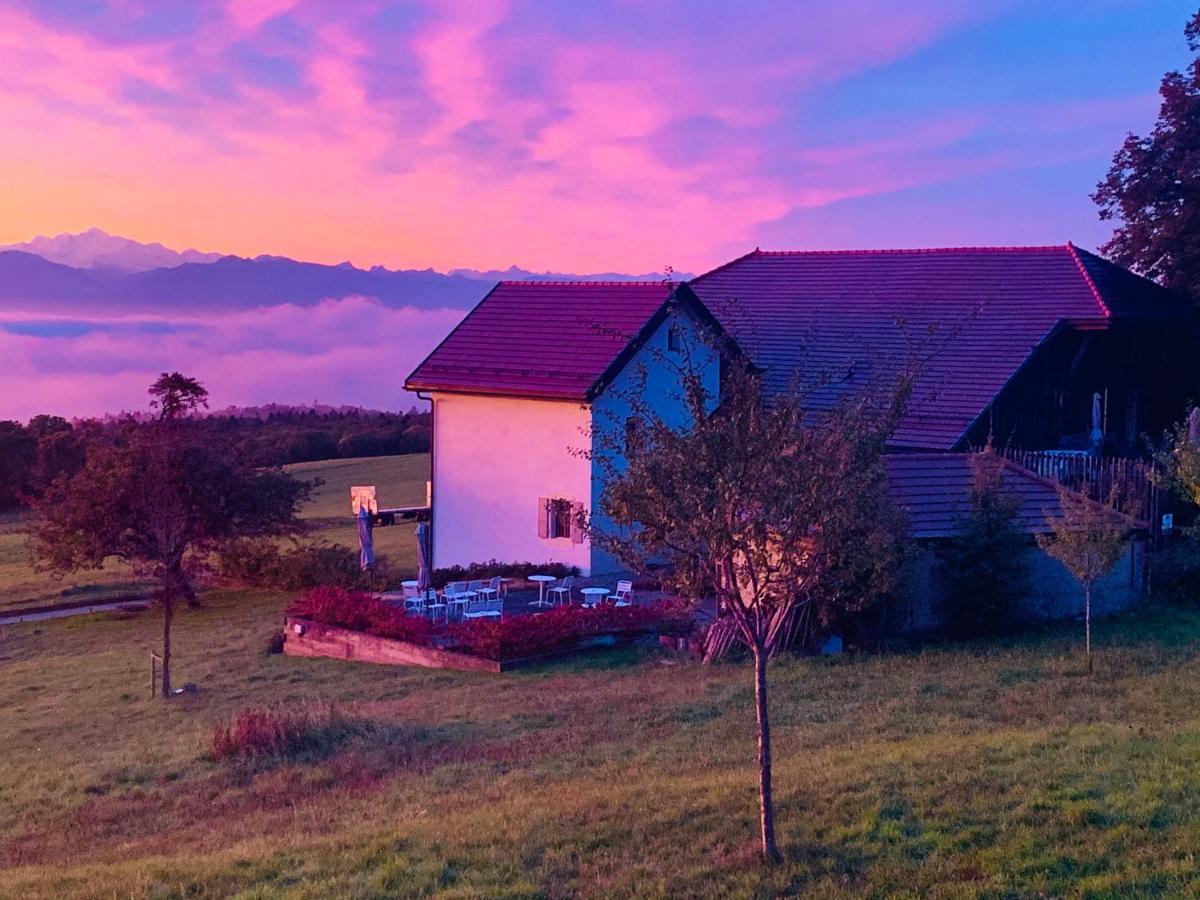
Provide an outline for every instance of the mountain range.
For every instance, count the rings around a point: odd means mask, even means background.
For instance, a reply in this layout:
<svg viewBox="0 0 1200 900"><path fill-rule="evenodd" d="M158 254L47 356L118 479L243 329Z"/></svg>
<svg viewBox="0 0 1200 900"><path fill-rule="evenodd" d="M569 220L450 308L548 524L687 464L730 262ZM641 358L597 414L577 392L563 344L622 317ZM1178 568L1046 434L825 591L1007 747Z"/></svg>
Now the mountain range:
<svg viewBox="0 0 1200 900"><path fill-rule="evenodd" d="M81 233L37 237L25 243L0 246L0 310L17 310L69 315L188 314L219 313L279 304L312 305L323 299L358 295L374 298L386 306L424 309L465 308L478 301L496 280L658 280L662 275L535 273L514 267L499 272L456 268L445 274L434 270L390 270L379 265L365 270L346 262L336 265L302 262L279 256L240 257L192 250L176 251L157 243L141 243L93 228Z"/></svg>

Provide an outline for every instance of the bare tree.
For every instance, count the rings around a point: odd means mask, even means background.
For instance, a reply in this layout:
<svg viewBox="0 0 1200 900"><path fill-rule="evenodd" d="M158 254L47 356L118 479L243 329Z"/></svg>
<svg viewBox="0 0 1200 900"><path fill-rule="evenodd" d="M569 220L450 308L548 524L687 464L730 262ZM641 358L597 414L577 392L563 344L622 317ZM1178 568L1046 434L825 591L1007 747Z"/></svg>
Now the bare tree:
<svg viewBox="0 0 1200 900"><path fill-rule="evenodd" d="M1088 672L1093 672L1091 632L1091 613L1093 589L1096 582L1111 572L1124 553L1128 536L1128 519L1119 510L1118 492L1114 489L1107 502L1099 503L1082 494L1060 486L1058 490L1062 513L1050 519L1051 534L1038 536L1038 544L1067 568L1083 588L1085 601L1085 650Z"/></svg>
<svg viewBox="0 0 1200 900"><path fill-rule="evenodd" d="M726 360L717 398L711 380L689 359L679 368L679 403L684 413L659 414L644 397L630 401L634 414L618 441L599 433L592 438L603 481L599 510L592 515L592 541L635 572L657 571L668 587L684 598L715 598L721 612L732 619L740 638L753 655L758 756L761 848L767 860L779 859L772 791L772 757L767 675L769 659L788 640L797 612L809 602L854 604L891 585L895 577L896 539L881 455L909 396L910 379L903 375L888 389L842 390L840 399L815 413L811 393L799 384L779 395L765 395L761 375L739 358ZM854 583L855 591L838 589Z"/></svg>

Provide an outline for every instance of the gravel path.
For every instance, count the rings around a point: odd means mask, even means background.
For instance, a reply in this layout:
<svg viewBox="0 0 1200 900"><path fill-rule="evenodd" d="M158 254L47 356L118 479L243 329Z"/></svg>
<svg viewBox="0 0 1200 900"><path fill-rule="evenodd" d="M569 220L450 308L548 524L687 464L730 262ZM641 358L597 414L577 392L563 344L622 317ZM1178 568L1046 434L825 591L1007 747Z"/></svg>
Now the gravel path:
<svg viewBox="0 0 1200 900"><path fill-rule="evenodd" d="M0 626L25 622L39 621L118 610L138 611L148 608L152 603L148 600L117 600L97 603L85 606L69 607L32 612L12 614L0 614Z"/></svg>

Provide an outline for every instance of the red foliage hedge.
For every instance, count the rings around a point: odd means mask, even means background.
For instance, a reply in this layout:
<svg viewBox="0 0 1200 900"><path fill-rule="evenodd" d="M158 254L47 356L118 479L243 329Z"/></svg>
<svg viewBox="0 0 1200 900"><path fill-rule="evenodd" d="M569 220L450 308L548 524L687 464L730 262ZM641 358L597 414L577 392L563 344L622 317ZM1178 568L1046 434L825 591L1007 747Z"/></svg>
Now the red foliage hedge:
<svg viewBox="0 0 1200 900"><path fill-rule="evenodd" d="M337 587L328 586L311 589L288 610L288 614L332 626L369 633L380 637L407 641L423 645L431 644L433 626L429 620L421 616L407 615L404 609L382 602L368 594Z"/></svg>
<svg viewBox="0 0 1200 900"><path fill-rule="evenodd" d="M677 602L662 600L648 606L619 607L604 605L592 608L570 605L556 607L539 614L518 616L497 620L476 620L450 625L448 636L455 649L492 660L507 660L534 657L571 649L582 639L606 635L618 636L653 628L665 633L678 633L691 627L692 618L689 608Z"/></svg>
<svg viewBox="0 0 1200 900"><path fill-rule="evenodd" d="M494 619L477 619L449 625L439 636L443 644L451 649L494 660L507 660L541 656L570 649L583 639L605 635L619 636L654 628L663 634L683 635L690 632L693 622L690 607L677 601L661 600L650 605L623 607L606 605L590 608L574 605L556 607L542 613ZM291 615L328 625L428 646L435 644L433 623L423 617L406 615L403 610L378 601L369 595L336 587L323 587L309 591L287 611Z"/></svg>

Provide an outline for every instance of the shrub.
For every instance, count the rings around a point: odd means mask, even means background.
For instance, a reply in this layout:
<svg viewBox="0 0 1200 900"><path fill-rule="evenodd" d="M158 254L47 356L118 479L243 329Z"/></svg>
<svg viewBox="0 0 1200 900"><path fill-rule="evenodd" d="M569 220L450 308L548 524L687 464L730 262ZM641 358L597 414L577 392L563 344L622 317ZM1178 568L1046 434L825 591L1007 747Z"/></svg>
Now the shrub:
<svg viewBox="0 0 1200 900"><path fill-rule="evenodd" d="M336 586L326 586L309 590L288 609L288 614L323 624L372 634L381 637L407 641L428 646L432 640L433 626L429 620L420 616L410 616L402 609L380 601L365 593L352 591Z"/></svg>
<svg viewBox="0 0 1200 900"><path fill-rule="evenodd" d="M221 575L250 586L283 590L300 590L326 585L350 588L362 586L366 577L360 568L358 552L348 547L330 544L304 544L282 553L275 542L264 540L231 541L218 554L218 570ZM386 556L377 556L373 577L387 581L389 567Z"/></svg>
<svg viewBox="0 0 1200 900"><path fill-rule="evenodd" d="M453 581L483 580L495 576L514 578L525 578L532 574L546 574L561 578L571 575L579 575L578 567L557 563L546 563L516 562L502 563L493 559L488 561L471 563L466 566L455 566L433 569L431 582L434 586L440 588Z"/></svg>
<svg viewBox="0 0 1200 900"><path fill-rule="evenodd" d="M1030 540L1013 524L1019 501L1008 491L1003 479L1004 460L991 452L985 452L974 458L970 513L959 522L957 533L938 547L939 570L945 589L940 610L950 631L964 637L1001 634L1014 629L1027 591L1029 574L1026 552Z"/></svg>
<svg viewBox="0 0 1200 900"><path fill-rule="evenodd" d="M447 634L452 646L456 649L489 659L506 660L543 656L570 649L582 639L602 635L619 635L657 628L663 633L686 634L692 629L691 611L686 605L673 601L659 601L648 607L618 607L607 605L591 608L572 605L557 607L540 614L496 620L475 620L451 625Z"/></svg>
<svg viewBox="0 0 1200 900"><path fill-rule="evenodd" d="M1154 591L1156 596L1169 602L1190 605L1200 604L1200 543L1191 534L1180 536L1169 543L1166 551L1156 557L1154 564Z"/></svg>
<svg viewBox="0 0 1200 900"><path fill-rule="evenodd" d="M361 728L360 724L344 718L331 706L317 706L303 705L292 707L245 708L228 721L215 725L212 740L212 756L218 760L254 760L273 757L278 758L324 753Z"/></svg>

